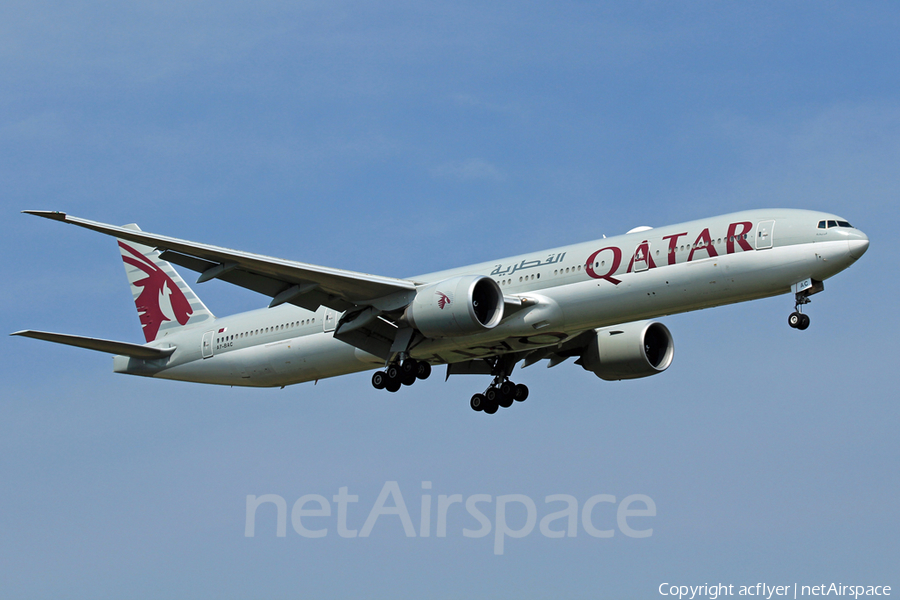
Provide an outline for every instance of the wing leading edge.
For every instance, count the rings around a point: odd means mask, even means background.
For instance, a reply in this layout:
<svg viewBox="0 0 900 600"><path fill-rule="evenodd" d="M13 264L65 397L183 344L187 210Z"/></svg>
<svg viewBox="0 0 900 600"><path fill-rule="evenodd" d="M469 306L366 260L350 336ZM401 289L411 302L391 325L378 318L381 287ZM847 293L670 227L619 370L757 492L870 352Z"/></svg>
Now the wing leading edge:
<svg viewBox="0 0 900 600"><path fill-rule="evenodd" d="M200 273L198 284L215 278L274 298L270 306L288 303L313 311L323 305L338 311L344 311L371 306L390 308L406 303L410 293L415 293L416 284L412 281L325 267L250 253L139 231L70 216L62 212L26 210L25 213L71 224L115 237L157 248L162 252L161 259Z"/></svg>

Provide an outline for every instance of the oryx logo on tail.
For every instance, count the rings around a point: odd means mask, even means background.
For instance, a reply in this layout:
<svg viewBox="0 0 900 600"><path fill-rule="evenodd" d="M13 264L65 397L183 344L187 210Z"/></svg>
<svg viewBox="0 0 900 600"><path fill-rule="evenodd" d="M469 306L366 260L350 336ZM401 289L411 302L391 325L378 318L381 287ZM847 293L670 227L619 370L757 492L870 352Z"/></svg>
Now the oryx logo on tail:
<svg viewBox="0 0 900 600"><path fill-rule="evenodd" d="M126 264L142 271L147 277L131 280L131 284L140 290L134 290L135 302L140 318L146 342L155 340L160 328L164 323L175 321L180 325L185 325L193 312L192 306L177 284L156 264L133 247L119 240L123 260Z"/></svg>

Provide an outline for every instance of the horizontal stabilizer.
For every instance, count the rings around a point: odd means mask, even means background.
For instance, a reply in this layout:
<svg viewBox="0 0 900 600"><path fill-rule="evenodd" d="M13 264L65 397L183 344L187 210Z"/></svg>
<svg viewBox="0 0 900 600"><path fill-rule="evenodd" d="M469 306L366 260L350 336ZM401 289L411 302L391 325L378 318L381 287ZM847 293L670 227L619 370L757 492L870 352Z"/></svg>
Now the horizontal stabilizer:
<svg viewBox="0 0 900 600"><path fill-rule="evenodd" d="M32 338L62 344L118 355L122 355L142 359L151 359L162 358L171 354L175 351L175 347L165 348L156 348L132 343L115 341L65 334L29 330L25 330L9 334L13 335Z"/></svg>

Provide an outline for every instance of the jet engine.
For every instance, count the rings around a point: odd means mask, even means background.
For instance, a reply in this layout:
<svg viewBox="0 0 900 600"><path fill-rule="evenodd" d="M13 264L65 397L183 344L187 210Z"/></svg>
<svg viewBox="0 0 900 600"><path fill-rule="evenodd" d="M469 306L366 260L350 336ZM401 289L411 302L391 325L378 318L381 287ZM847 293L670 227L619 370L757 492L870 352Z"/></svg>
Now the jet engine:
<svg viewBox="0 0 900 600"><path fill-rule="evenodd" d="M668 368L674 357L674 341L667 327L658 322L643 321L596 329L594 337L583 351L581 357L577 362L586 370L594 372L600 378L609 381L640 378L660 373Z"/></svg>
<svg viewBox="0 0 900 600"><path fill-rule="evenodd" d="M406 310L406 316L410 323L424 335L431 338L443 338L475 334L491 329L499 323L503 316L504 307L503 294L498 284L491 277L476 275L457 276L440 282L426 285L418 290L413 301Z"/></svg>

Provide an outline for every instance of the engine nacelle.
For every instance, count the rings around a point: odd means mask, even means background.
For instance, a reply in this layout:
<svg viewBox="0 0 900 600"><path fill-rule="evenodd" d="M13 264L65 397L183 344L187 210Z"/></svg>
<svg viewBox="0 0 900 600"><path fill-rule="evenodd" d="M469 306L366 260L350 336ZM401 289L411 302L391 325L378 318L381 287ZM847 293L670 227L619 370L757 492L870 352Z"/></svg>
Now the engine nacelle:
<svg viewBox="0 0 900 600"><path fill-rule="evenodd" d="M452 278L420 288L406 312L406 316L410 323L424 335L431 338L443 338L475 334L491 329L499 323L503 316L504 307L503 294L497 282L489 277L478 275L467 275Z"/></svg>
<svg viewBox="0 0 900 600"><path fill-rule="evenodd" d="M595 337L585 348L579 361L583 368L593 372L602 379L610 381L639 378L657 374L667 369L673 360L674 352L674 341L667 327L658 322L642 321L610 327L597 329Z"/></svg>

